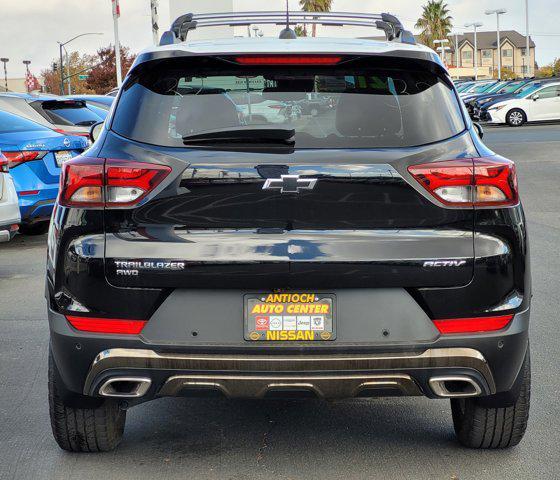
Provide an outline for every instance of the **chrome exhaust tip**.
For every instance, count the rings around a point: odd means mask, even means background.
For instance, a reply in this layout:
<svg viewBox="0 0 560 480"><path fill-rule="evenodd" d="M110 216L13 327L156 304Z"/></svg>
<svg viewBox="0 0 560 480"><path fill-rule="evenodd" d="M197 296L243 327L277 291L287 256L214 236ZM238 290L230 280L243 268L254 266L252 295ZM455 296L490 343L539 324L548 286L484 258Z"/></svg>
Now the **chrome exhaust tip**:
<svg viewBox="0 0 560 480"><path fill-rule="evenodd" d="M99 395L104 397L121 398L136 398L141 397L147 392L151 385L151 379L146 377L112 377L104 382L99 389Z"/></svg>
<svg viewBox="0 0 560 480"><path fill-rule="evenodd" d="M481 395L482 391L481 387L473 378L466 376L440 376L429 378L429 386L437 397L450 398L472 397Z"/></svg>

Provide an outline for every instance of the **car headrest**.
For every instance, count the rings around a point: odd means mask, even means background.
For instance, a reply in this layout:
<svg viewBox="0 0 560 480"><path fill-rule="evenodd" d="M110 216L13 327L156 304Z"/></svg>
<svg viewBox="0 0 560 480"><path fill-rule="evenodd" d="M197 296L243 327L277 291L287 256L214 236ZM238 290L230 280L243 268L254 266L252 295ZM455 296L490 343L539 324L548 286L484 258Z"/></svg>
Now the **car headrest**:
<svg viewBox="0 0 560 480"><path fill-rule="evenodd" d="M236 106L230 98L222 94L211 94L207 95L183 95L176 120L176 129L177 133L184 136L190 134L218 128L233 127L240 125L238 112Z"/></svg>
<svg viewBox="0 0 560 480"><path fill-rule="evenodd" d="M375 137L400 134L402 130L402 124L401 113L397 99L391 95L380 95L349 93L341 94L336 111L336 128L341 135L349 137Z"/></svg>

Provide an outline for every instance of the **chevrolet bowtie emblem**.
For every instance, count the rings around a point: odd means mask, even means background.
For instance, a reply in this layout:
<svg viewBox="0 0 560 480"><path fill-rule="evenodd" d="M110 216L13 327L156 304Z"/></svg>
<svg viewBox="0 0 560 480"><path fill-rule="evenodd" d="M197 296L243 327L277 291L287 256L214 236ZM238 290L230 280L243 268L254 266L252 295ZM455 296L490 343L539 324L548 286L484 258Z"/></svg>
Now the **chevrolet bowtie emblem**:
<svg viewBox="0 0 560 480"><path fill-rule="evenodd" d="M300 178L299 175L281 175L281 178L270 178L266 180L263 186L263 189L280 189L280 193L299 193L300 190L312 190L315 186L317 179L313 178Z"/></svg>

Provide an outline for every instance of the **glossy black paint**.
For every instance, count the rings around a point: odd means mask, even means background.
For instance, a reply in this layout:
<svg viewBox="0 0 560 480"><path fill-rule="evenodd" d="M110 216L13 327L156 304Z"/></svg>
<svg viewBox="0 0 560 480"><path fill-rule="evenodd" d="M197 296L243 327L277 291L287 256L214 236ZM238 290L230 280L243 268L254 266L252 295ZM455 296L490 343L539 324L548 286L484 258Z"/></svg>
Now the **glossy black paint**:
<svg viewBox="0 0 560 480"><path fill-rule="evenodd" d="M499 209L450 209L434 204L407 175L406 165L432 159L492 154L472 131L445 143L401 151L305 151L282 155L262 155L242 152L178 151L137 144L107 133L102 148L98 142L88 155L112 158L127 158L171 164L177 174L135 209L89 210L56 206L49 237L48 280L50 303L56 311L89 314L110 317L148 319L174 288L245 288L278 289L373 287L406 287L431 318L463 317L497 311L519 311L527 306L531 295L525 223L521 206ZM263 179L286 172L319 177L318 190L297 195L262 191ZM185 271L144 272L137 277L115 276L115 259L132 260L185 261ZM466 258L462 267L423 268L425 258Z"/></svg>

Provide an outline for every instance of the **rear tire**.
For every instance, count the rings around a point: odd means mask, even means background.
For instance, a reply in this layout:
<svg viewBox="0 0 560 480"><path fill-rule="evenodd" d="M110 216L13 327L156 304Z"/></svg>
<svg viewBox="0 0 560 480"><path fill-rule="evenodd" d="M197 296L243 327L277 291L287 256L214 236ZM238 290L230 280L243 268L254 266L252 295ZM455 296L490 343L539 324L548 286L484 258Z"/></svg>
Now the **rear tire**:
<svg viewBox="0 0 560 480"><path fill-rule="evenodd" d="M497 406L483 406L480 398L451 399L451 405L453 421L456 434L460 443L466 447L480 449L490 449L507 448L517 445L523 437L526 429L529 415L531 377L530 372L530 359L529 350L527 350L525 360L520 372L521 378L521 385L517 399L511 405Z"/></svg>
<svg viewBox="0 0 560 480"><path fill-rule="evenodd" d="M53 435L59 446L64 450L72 452L104 452L113 450L121 441L125 426L126 412L120 409L116 401L103 399L95 407L83 408L68 405L64 400L66 390L56 366L51 352L49 352L48 381L49 410Z"/></svg>
<svg viewBox="0 0 560 480"><path fill-rule="evenodd" d="M507 113L506 117L506 121L509 126L513 127L517 127L521 126L527 122L527 117L524 111L520 109L512 109Z"/></svg>
<svg viewBox="0 0 560 480"><path fill-rule="evenodd" d="M20 224L19 232L25 235L33 236L40 235L47 233L49 226L49 221L41 222L30 224Z"/></svg>

